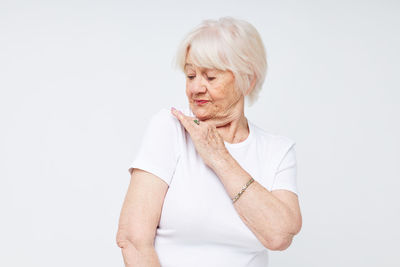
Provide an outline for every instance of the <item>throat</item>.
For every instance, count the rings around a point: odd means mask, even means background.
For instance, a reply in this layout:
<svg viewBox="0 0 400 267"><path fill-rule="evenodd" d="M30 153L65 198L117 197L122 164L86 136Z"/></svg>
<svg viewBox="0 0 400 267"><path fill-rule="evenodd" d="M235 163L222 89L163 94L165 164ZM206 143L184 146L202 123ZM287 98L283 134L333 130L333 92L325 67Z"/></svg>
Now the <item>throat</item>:
<svg viewBox="0 0 400 267"><path fill-rule="evenodd" d="M242 125L241 123L240 128L238 123L230 123L223 126L217 127L217 129L224 141L232 144L236 143L240 143L246 140L248 137L250 133L250 129L249 128L247 119L246 118L245 123L246 124Z"/></svg>

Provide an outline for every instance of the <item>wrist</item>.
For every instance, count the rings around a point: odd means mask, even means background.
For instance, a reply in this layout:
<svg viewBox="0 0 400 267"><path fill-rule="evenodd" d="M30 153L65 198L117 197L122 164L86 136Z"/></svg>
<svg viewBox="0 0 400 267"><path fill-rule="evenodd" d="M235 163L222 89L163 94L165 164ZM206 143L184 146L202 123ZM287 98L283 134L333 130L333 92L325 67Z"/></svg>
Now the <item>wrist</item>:
<svg viewBox="0 0 400 267"><path fill-rule="evenodd" d="M227 150L223 152L213 161L213 163L211 167L215 173L219 176L225 174L230 171L232 171L233 167L236 163L236 161L229 152Z"/></svg>

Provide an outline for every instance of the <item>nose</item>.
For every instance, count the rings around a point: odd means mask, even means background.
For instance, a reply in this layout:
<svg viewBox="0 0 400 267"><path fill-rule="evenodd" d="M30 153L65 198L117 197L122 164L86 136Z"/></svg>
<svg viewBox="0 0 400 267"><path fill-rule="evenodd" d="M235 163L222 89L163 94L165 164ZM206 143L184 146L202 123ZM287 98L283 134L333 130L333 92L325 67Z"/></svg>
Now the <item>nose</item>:
<svg viewBox="0 0 400 267"><path fill-rule="evenodd" d="M194 94L205 93L207 89L204 78L200 75L197 75L189 84L189 88L192 94Z"/></svg>

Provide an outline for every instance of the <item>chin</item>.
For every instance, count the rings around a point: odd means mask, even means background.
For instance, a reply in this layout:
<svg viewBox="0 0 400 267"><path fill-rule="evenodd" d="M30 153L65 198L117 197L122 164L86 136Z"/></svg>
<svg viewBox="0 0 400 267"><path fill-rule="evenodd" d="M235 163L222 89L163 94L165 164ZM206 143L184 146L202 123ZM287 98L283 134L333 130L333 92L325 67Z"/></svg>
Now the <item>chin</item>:
<svg viewBox="0 0 400 267"><path fill-rule="evenodd" d="M194 104L190 106L192 107L191 108L193 113L198 119L202 120L207 119L208 115L207 117L208 112L207 110L202 108L203 107L199 107Z"/></svg>

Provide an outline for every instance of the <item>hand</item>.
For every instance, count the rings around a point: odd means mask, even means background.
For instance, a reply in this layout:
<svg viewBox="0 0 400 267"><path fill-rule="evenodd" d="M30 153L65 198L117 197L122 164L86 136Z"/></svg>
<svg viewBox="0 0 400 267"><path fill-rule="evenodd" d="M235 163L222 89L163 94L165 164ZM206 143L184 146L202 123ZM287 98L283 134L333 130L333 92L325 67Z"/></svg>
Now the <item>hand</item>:
<svg viewBox="0 0 400 267"><path fill-rule="evenodd" d="M202 158L206 165L213 169L218 165L216 164L226 159L226 158L230 156L229 151L226 149L223 138L221 136L218 132L215 125L213 125L204 121L200 121L199 125L193 121L197 118L184 115L181 111L176 110L175 108L171 108L172 114L177 118L187 131L190 135L197 151Z"/></svg>

